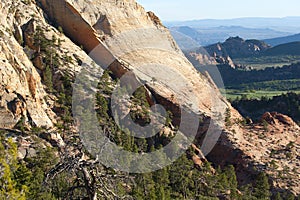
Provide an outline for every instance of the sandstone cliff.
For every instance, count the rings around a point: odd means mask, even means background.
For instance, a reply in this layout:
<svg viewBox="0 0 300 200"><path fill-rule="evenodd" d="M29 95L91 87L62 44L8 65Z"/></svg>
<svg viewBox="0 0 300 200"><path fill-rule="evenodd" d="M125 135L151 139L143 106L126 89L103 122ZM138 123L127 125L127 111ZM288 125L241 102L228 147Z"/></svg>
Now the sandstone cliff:
<svg viewBox="0 0 300 200"><path fill-rule="evenodd" d="M44 68L42 57L36 56L34 53L37 49L34 39L38 27L45 31L46 37L50 40L53 38L59 38L60 47L57 51L61 59L68 56L75 60L89 60L89 58L78 46L73 44L70 40L46 22L44 14L36 4L30 1L7 1L0 4L1 12L0 16L1 20L1 24L0 28L1 32L0 44L1 48L1 109L1 128L12 128L22 119L28 125L51 128L56 121L56 114L51 110L53 106L53 96L49 96L45 91L45 88L41 81L41 72ZM57 75L62 71L64 73L71 73L81 67L76 63L60 63Z"/></svg>
<svg viewBox="0 0 300 200"><path fill-rule="evenodd" d="M6 1L5 3L1 2L1 11L0 15L1 21L1 36L0 41L1 54L0 52L1 60L1 90L0 88L1 95L1 118L0 123L2 128L13 128L19 121L23 117L25 121L38 126L44 126L49 127L53 126L53 122L50 117L55 114L51 112L44 99L47 95L41 83L41 79L37 71L21 46L16 39L22 40L22 35L21 26L27 22L25 18L30 19L30 16L20 17L24 15L23 10L26 6L17 1ZM29 10L31 12L39 14L36 7L32 6ZM12 35L15 34L16 38Z"/></svg>
<svg viewBox="0 0 300 200"><path fill-rule="evenodd" d="M40 1L48 16L62 27L67 35L76 43L83 46L88 53L102 65L110 65L118 59L123 60L130 64L139 78L145 81L156 91L165 98L169 98L172 94L181 98L182 100L181 104L189 105L192 102L190 98L192 93L197 95L198 101L196 112L201 111L210 115L213 103L211 98L212 94L206 91L216 92L217 99L223 106L223 114L225 108L229 105L218 92L214 87L210 85L206 78L200 75L185 57L176 45L169 32L158 20L152 13L146 13L144 9L134 1L93 1L93 4L89 1L76 1L42 0ZM186 94L186 83L190 84L190 89L191 93ZM155 84L150 83L153 76L159 81ZM160 69L158 66L170 68L170 70ZM174 78L178 76L178 80L170 81L170 77ZM79 37L84 34L88 37ZM112 12L112 5L114 8Z"/></svg>
<svg viewBox="0 0 300 200"><path fill-rule="evenodd" d="M12 1L1 2L0 7L1 29L0 48L1 65L0 88L1 99L0 116L0 128L13 128L20 120L24 120L28 127L35 126L52 128L59 118L59 109L55 109L56 97L52 92L48 92L42 80L43 71L47 67L44 63L45 57L39 54L40 49L34 40L38 27L44 29L46 38L59 38L60 44L55 43L54 48L59 58L59 64L55 70L54 83L58 85L61 83L60 75L70 74L74 76L81 68L82 62L92 62L87 54L93 58L95 62L104 68L110 67L116 77L120 77L128 71L133 71L139 81L143 82L155 101L163 105L173 112L175 118L181 118L177 106L182 105L198 115L204 116L207 120L212 119L223 129L219 142L208 156L209 160L217 164L235 164L240 173L240 181L248 182L252 177L242 177L246 174L257 173L253 168L269 173L274 183L274 188L291 189L295 194L299 194L299 177L295 176L292 182L276 179L275 173L279 172L282 168L268 168L272 158L269 154L270 149L280 150L290 142L299 143L299 127L283 125L276 117L274 128L262 133L262 126L254 127L245 127L240 125L241 117L222 96L208 75L199 73L181 52L168 31L154 14L146 11L133 0L109 0L105 1L99 0L92 1L86 0L37 0L36 2L16 0ZM288 170L292 175L292 167L299 166L299 152L295 151L290 166L286 158L274 158L280 167L288 166ZM216 115L224 116L227 109L231 113L232 125L226 127L223 122L218 122ZM196 146L200 146L207 127L203 126L196 139ZM49 140L56 140L60 147L63 146L61 137L54 134ZM255 45L250 47L255 51L259 48ZM64 60L71 60L71 62L64 62ZM200 166L199 159L195 159ZM280 132L287 128L285 133Z"/></svg>

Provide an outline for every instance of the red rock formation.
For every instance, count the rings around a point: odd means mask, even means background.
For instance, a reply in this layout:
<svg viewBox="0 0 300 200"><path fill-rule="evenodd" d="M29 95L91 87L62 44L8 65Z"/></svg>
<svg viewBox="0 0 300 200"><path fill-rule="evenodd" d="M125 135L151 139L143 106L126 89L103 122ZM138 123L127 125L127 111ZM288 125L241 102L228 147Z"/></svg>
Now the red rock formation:
<svg viewBox="0 0 300 200"><path fill-rule="evenodd" d="M285 115L275 112L267 112L262 116L261 120L264 121L265 121L270 124L272 125L276 124L275 125L280 123L283 124L291 126L295 125L295 122L289 117Z"/></svg>

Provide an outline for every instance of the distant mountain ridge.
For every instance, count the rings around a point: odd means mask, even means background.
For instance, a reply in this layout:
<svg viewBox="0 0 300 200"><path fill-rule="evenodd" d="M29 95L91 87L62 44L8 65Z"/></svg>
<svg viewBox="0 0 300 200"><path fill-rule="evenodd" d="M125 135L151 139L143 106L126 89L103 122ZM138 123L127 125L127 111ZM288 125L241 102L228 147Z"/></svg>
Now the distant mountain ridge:
<svg viewBox="0 0 300 200"><path fill-rule="evenodd" d="M280 45L283 44L287 43L300 41L300 33L298 34L296 34L284 37L281 37L269 39L264 40L266 43L271 45L272 46Z"/></svg>
<svg viewBox="0 0 300 200"><path fill-rule="evenodd" d="M269 28L279 31L284 32L298 33L299 32L300 24L300 17L294 17L274 18L270 18L254 17L252 18L247 18L225 19L202 19L198 20L182 21L168 22L164 22L165 25L169 27L180 26L189 26L193 28L213 27L226 26L241 26L249 28L266 28L266 26Z"/></svg>
<svg viewBox="0 0 300 200"><path fill-rule="evenodd" d="M293 42L279 45L269 49L262 53L264 54L261 55L268 56L277 56L284 55L299 56L300 54L300 41L296 42Z"/></svg>
<svg viewBox="0 0 300 200"><path fill-rule="evenodd" d="M211 40L208 39L206 35L201 33L195 29L192 28L188 26L182 26L178 27L171 27L170 30L172 35L179 44L179 46L185 46L188 41L182 41L180 40L181 38L179 37L184 37L191 39L189 40L194 40L194 41L198 46L200 45L204 45L211 44ZM178 41L179 39L180 41ZM181 35L178 35L179 34Z"/></svg>
<svg viewBox="0 0 300 200"><path fill-rule="evenodd" d="M276 31L269 28L248 28L241 26L229 26L207 27L196 27L194 28L189 26L183 25L185 26L178 26L169 28L173 37L177 42L179 46L183 49L190 45L191 40L195 40L193 42L199 46L205 46L224 41L228 38L237 36L248 39L258 39L260 40L268 38L274 38L286 36L291 35L291 33L285 32Z"/></svg>
<svg viewBox="0 0 300 200"><path fill-rule="evenodd" d="M231 66L233 68L240 67L240 64L234 62L233 60L243 58L271 57L278 56L300 56L300 42L294 42L278 45L273 47L263 41L257 40L245 40L238 36L228 38L225 42L221 43L217 43L203 47L201 47L194 49L185 50L185 53L189 59L193 64L207 65L211 65L223 64Z"/></svg>

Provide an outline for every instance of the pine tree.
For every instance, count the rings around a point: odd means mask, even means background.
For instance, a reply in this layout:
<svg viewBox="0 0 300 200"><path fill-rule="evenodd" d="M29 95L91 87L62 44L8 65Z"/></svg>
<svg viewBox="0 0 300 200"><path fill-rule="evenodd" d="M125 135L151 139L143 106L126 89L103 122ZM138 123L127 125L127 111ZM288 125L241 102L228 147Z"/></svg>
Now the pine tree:
<svg viewBox="0 0 300 200"><path fill-rule="evenodd" d="M237 192L238 184L236 176L234 167L233 165L229 165L225 170L225 173L228 179L229 188L231 192L230 195L233 199L236 199L237 197Z"/></svg>
<svg viewBox="0 0 300 200"><path fill-rule="evenodd" d="M1 184L0 193L0 199L8 199L25 200L26 198L25 194L28 191L26 185L22 185L21 183L18 184L14 176L14 174L18 168L19 167L17 159L17 148L16 144L11 140L13 139L5 139L1 134L0 137L0 186Z"/></svg>
<svg viewBox="0 0 300 200"><path fill-rule="evenodd" d="M171 174L170 179L170 183L173 191L176 191L177 195L176 193L174 198L181 198L186 199L189 195L190 191L189 190L191 185L193 185L193 181L191 177L192 177L193 173L192 168L193 170L193 164L186 156L186 154L185 154L181 156L181 158L176 161L171 167L170 172Z"/></svg>
<svg viewBox="0 0 300 200"><path fill-rule="evenodd" d="M170 184L169 178L169 174L168 167L166 167L162 169L155 172L154 173L153 177L154 177L155 184L155 188L157 199L162 200L166 200L170 199L170 193L169 182Z"/></svg>
<svg viewBox="0 0 300 200"><path fill-rule="evenodd" d="M282 200L281 196L279 192L278 191L274 198L274 200Z"/></svg>
<svg viewBox="0 0 300 200"><path fill-rule="evenodd" d="M52 92L53 90L53 77L51 68L48 66L47 65L43 73L43 79L44 83L46 86L48 90L48 91Z"/></svg>
<svg viewBox="0 0 300 200"><path fill-rule="evenodd" d="M153 200L157 199L155 191L155 183L152 176L152 173L147 173L145 174L138 174L135 179L136 181L136 185L134 189L133 190L133 195L135 198L136 199L142 199Z"/></svg>
<svg viewBox="0 0 300 200"><path fill-rule="evenodd" d="M270 186L268 180L268 178L266 174L261 172L258 176L257 175L256 182L254 187L254 191L253 195L258 198L264 200L270 199Z"/></svg>

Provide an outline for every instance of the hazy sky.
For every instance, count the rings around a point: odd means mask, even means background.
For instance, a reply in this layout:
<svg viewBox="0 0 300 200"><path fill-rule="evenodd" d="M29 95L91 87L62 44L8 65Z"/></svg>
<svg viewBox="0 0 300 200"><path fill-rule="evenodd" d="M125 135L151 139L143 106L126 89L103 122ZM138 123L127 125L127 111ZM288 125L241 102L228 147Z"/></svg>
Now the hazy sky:
<svg viewBox="0 0 300 200"><path fill-rule="evenodd" d="M162 20L167 21L181 20L202 19L223 19L245 17L277 17L296 16L300 16L300 0L205 0L207 1L201 0L136 0L141 4L142 4L148 12L150 10L155 12Z"/></svg>

